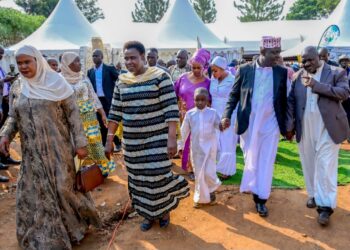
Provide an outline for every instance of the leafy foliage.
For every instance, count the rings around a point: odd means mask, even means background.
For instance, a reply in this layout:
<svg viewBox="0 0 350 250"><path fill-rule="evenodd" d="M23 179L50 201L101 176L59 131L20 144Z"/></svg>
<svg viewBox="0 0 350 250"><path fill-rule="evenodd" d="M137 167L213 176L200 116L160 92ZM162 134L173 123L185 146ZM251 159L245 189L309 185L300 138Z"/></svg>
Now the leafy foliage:
<svg viewBox="0 0 350 250"><path fill-rule="evenodd" d="M216 21L216 16L217 12L216 7L214 0L193 0L193 6L198 15L203 21L205 23L212 23Z"/></svg>
<svg viewBox="0 0 350 250"><path fill-rule="evenodd" d="M16 4L20 6L29 14L44 15L42 16L48 17L54 9L58 2L58 0L15 0ZM97 5L97 0L76 0L76 3L79 8L85 16L91 23L101 18L103 19L104 15L102 11Z"/></svg>
<svg viewBox="0 0 350 250"><path fill-rule="evenodd" d="M289 13L287 14L286 19L289 20L302 20L319 19L328 17L329 15L336 7L339 4L340 0L297 0L292 6Z"/></svg>
<svg viewBox="0 0 350 250"><path fill-rule="evenodd" d="M274 20L278 20L282 14L285 3L285 1L281 2L274 0L234 0L234 7L238 9L241 13L243 15L237 18L242 22L265 21Z"/></svg>
<svg viewBox="0 0 350 250"><path fill-rule="evenodd" d="M156 23L158 23L162 18L167 10L169 6L169 0L138 0L135 4L135 10L130 14L132 14L132 18L134 22Z"/></svg>
<svg viewBox="0 0 350 250"><path fill-rule="evenodd" d="M25 38L35 31L45 20L45 16L39 16L24 14L16 10L8 8L0 8L0 40L2 45L6 47L10 46L17 43Z"/></svg>

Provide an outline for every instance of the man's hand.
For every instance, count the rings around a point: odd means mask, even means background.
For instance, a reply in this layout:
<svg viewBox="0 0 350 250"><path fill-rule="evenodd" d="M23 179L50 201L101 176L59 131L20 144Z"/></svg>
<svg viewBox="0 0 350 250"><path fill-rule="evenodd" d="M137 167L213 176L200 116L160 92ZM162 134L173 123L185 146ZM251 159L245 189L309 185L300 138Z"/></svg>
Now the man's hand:
<svg viewBox="0 0 350 250"><path fill-rule="evenodd" d="M309 87L313 87L315 83L313 78L310 76L302 76L303 81L302 82L304 86Z"/></svg>
<svg viewBox="0 0 350 250"><path fill-rule="evenodd" d="M224 128L221 122L219 125L219 129L221 132L224 131Z"/></svg>
<svg viewBox="0 0 350 250"><path fill-rule="evenodd" d="M290 141L290 142L293 141L293 138L295 134L294 131L287 131L286 135L286 139Z"/></svg>
<svg viewBox="0 0 350 250"><path fill-rule="evenodd" d="M107 141L105 147L105 155L109 161L111 159L111 155L114 149L114 147L113 142L111 142Z"/></svg>
<svg viewBox="0 0 350 250"><path fill-rule="evenodd" d="M176 137L169 137L168 140L167 147L168 155L169 159L171 159L176 155L177 151L177 144Z"/></svg>
<svg viewBox="0 0 350 250"><path fill-rule="evenodd" d="M4 82L10 82L14 81L17 77L18 76L7 76L4 78Z"/></svg>
<svg viewBox="0 0 350 250"><path fill-rule="evenodd" d="M222 128L224 130L230 127L231 123L230 119L226 118L224 118L224 120L223 118L221 122Z"/></svg>

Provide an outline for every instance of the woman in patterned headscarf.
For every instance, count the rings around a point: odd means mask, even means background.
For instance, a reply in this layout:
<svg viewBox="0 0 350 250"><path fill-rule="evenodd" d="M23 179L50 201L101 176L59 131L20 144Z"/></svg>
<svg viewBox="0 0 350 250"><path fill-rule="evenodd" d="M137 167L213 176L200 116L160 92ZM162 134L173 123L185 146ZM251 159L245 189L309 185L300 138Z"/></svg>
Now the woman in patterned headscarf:
<svg viewBox="0 0 350 250"><path fill-rule="evenodd" d="M201 87L205 88L209 91L210 84L210 80L205 75L206 70L208 69L210 57L210 52L204 49L198 49L190 60L192 70L189 72L182 75L175 83L175 91L177 95L179 102L181 117L181 121L184 117L186 112L191 109L195 107L194 100L194 93L196 89ZM190 164L189 157L190 147L190 139L188 139L185 144L183 151L182 160L182 168L185 170L189 170L189 176L191 180L194 180L194 176L192 168Z"/></svg>
<svg viewBox="0 0 350 250"><path fill-rule="evenodd" d="M97 164L101 169L103 176L107 177L115 168L115 164L113 160L109 160L105 157L100 130L99 123L96 116L96 111L99 112L106 125L106 115L89 79L81 72L81 65L79 55L73 52L66 52L62 55L61 68L61 74L71 85L75 93L80 111L80 115L85 133L88 140L88 146L89 156L87 160L89 160Z"/></svg>
<svg viewBox="0 0 350 250"><path fill-rule="evenodd" d="M17 83L20 94L10 103L11 109L9 116L0 133L1 138L0 150L4 155L8 155L10 141L14 138L18 131L20 135L22 154L22 163L18 180L16 198L16 216L17 238L22 249L72 249L71 241L76 243L82 240L90 224L99 225L98 215L93 203L88 196L75 190L75 173L74 158L75 154L82 159L87 156L87 140L80 120L79 111L72 88L63 77L51 69L39 51L31 46L23 46L16 53L16 60L21 76Z"/></svg>

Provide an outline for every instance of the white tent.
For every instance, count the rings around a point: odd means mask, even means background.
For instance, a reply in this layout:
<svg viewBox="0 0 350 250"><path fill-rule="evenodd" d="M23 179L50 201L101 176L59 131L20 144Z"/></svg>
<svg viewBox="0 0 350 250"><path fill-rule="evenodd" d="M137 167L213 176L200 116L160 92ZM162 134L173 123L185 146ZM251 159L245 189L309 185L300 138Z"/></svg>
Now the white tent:
<svg viewBox="0 0 350 250"><path fill-rule="evenodd" d="M337 24L340 29L340 36L332 46L335 47L350 47L350 0L342 0L337 7L333 14L331 15L330 20L330 24Z"/></svg>
<svg viewBox="0 0 350 250"><path fill-rule="evenodd" d="M151 23L135 23L132 21L132 17L131 13L134 8L135 0L100 0L100 5L105 15L105 19L100 19L92 24L96 31L98 31L102 38L104 43L108 43L114 48L121 48L126 41L133 40L138 40L144 43L146 47L153 46L154 36L154 32L157 28L157 24Z"/></svg>
<svg viewBox="0 0 350 250"><path fill-rule="evenodd" d="M170 1L170 5L165 15L159 23L136 23L132 21L131 13L134 9L135 0L116 0L112 3L108 2L105 0L102 7L105 13L106 18L96 21L93 25L96 30L100 33L104 41L110 43L112 47L121 48L124 42L131 40L138 40L144 43L146 47L156 47L162 49L197 48L197 36L205 48L227 48L228 46L211 31L206 26L198 16L191 5L188 0L174 0Z"/></svg>
<svg viewBox="0 0 350 250"><path fill-rule="evenodd" d="M318 26L314 21L265 21L261 22L250 22L246 23L234 22L225 25L219 23L209 24L210 29L218 35L221 39L225 39L228 43L234 47L243 47L246 52L253 52L259 50L260 41L262 36L270 35L275 36L280 36L282 39L282 48L287 49L292 48L306 39L311 30Z"/></svg>
<svg viewBox="0 0 350 250"><path fill-rule="evenodd" d="M221 41L203 22L199 17L190 3L189 0L176 0L172 6L169 9L159 24L159 31L157 35L157 47L162 48L197 48L197 39L198 37L203 47L208 48L228 48L229 46Z"/></svg>
<svg viewBox="0 0 350 250"><path fill-rule="evenodd" d="M52 50L56 51L69 50L77 50L82 46L86 46L91 42L91 38L98 36L98 34L80 11L73 0L60 0L56 7L49 17L38 30L37 30L31 35L19 43L11 47L10 50L15 50L26 44L34 46L40 50L45 51Z"/></svg>

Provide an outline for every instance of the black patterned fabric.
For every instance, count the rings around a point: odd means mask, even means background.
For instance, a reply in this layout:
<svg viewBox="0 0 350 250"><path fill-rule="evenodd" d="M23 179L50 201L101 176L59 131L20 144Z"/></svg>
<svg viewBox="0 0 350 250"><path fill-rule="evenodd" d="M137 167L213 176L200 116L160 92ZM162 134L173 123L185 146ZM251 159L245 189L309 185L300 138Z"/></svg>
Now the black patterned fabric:
<svg viewBox="0 0 350 250"><path fill-rule="evenodd" d="M111 109L109 115L109 120L123 123L123 140L124 156L128 174L128 183L130 195L134 207L139 214L145 218L152 220L161 218L179 205L179 200L189 195L189 189L187 181L181 176L174 175L171 170L172 164L167 155L168 127L168 122L174 121L179 122L179 114L177 100L172 83L168 75L164 74L160 77L144 82L130 84L118 83L115 88Z"/></svg>

